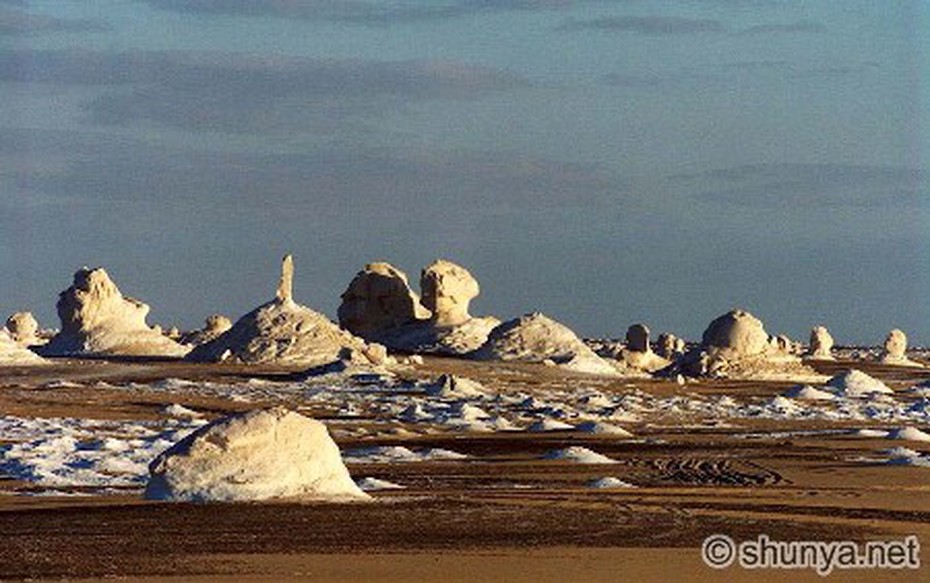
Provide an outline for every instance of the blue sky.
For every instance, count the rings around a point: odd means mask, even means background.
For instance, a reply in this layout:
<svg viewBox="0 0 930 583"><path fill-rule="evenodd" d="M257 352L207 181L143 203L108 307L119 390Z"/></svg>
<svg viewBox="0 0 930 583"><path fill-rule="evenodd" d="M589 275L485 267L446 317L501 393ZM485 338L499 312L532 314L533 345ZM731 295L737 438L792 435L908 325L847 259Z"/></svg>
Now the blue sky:
<svg viewBox="0 0 930 583"><path fill-rule="evenodd" d="M735 305L752 310L772 332L804 337L812 324L826 324L840 343L878 343L892 326L904 328L914 341L930 343L930 154L928 126L928 9L924 2L804 2L787 0L619 1L517 0L359 1L313 0L160 0L58 1L0 0L0 294L1 313L30 308L45 325L55 325L55 297L80 265L105 265L125 292L152 304L150 322L192 327L213 311L236 317L272 295L280 255L295 253L297 299L332 316L353 273L372 260L388 260L411 275L438 256L471 268L483 286L472 312L508 318L539 309L590 336L620 336L633 321L696 338L712 318Z"/></svg>

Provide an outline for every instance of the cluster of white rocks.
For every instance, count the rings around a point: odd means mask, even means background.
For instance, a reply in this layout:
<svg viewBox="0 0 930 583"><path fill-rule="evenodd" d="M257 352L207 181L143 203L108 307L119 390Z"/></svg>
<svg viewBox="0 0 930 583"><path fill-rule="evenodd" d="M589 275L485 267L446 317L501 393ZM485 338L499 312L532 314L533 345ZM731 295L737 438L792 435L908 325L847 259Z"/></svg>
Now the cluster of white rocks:
<svg viewBox="0 0 930 583"><path fill-rule="evenodd" d="M480 294L480 285L467 269L447 260L439 259L422 270L420 280L421 297L412 291L405 273L388 263L382 262L368 264L355 276L342 296L342 302L338 310L338 318L341 326L354 334L399 352L456 355L463 355L473 351L484 343L489 333L501 321L492 317L473 317L469 312L469 303Z"/></svg>
<svg viewBox="0 0 930 583"><path fill-rule="evenodd" d="M293 258L287 254L282 263L282 272L275 298L241 317L236 323L213 339L197 346L187 356L188 360L199 362L232 362L258 364L276 364L309 367L321 366L340 361L347 361L367 365L382 365L387 355L383 347L369 344L333 323L324 315L294 301L293 296Z"/></svg>

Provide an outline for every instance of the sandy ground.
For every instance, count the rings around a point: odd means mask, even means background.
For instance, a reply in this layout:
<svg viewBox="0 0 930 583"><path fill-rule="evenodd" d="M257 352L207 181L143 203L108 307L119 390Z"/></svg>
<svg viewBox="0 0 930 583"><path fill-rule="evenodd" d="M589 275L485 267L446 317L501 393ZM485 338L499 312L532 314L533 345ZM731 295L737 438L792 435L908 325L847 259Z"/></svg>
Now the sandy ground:
<svg viewBox="0 0 930 583"><path fill-rule="evenodd" d="M30 496L32 485L0 478L0 578L81 579L118 578L146 581L272 581L295 579L322 581L436 581L823 580L812 571L747 571L735 566L719 571L705 566L700 557L700 543L710 534L723 533L740 542L764 534L779 540L874 540L917 535L924 544L922 564L930 560L930 468L868 464L849 460L875 451L879 444L853 436L791 435L746 438L746 433L841 427L845 424L757 419L703 427L677 427L672 423L647 427L649 442L633 442L582 434L468 433L389 435L378 437L377 444L441 447L481 458L479 463L353 464L351 473L407 483L406 490L376 492L374 502L345 505L291 502L198 505L145 502L135 493L81 496ZM178 402L215 415L257 406L213 397L81 388L36 388L51 380L147 382L168 377L196 380L237 379L258 374L252 369L169 363L63 362L49 368L0 372L0 411L23 417L90 417L102 419L156 419L163 404ZM450 371L502 387L571 386L583 378L542 367L505 366L431 358L410 375L428 378ZM543 451L573 445L587 446L619 461L607 473L641 486L633 489L597 490L584 487L589 480L605 475L604 467L538 460ZM706 382L688 388L710 394L777 395L791 383ZM836 571L831 577L843 580L927 580L927 566L918 571ZM929 372L873 366L864 369L897 387L930 376ZM673 382L635 381L638 387L658 396L681 390ZM604 391L623 390L630 382L616 379L602 384ZM288 371L261 371L265 378L284 378ZM824 364L824 373L843 369L848 363ZM354 438L341 438L341 448L360 445ZM906 445L930 452L930 443Z"/></svg>

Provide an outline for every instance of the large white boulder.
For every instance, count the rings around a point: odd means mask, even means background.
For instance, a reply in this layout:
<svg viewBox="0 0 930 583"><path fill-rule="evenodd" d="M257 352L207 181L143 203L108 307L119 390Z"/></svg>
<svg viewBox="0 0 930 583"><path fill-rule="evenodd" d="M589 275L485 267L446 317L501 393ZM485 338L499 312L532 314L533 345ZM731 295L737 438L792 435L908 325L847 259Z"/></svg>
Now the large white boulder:
<svg viewBox="0 0 930 583"><path fill-rule="evenodd" d="M272 364L313 367L329 364L341 360L352 360L364 364L374 363L367 353L372 352L363 340L340 328L324 315L294 301L292 291L293 261L289 254L283 259L282 274L275 298L243 316L228 330L213 340L195 347L188 356L189 360L200 362L234 362L254 364Z"/></svg>
<svg viewBox="0 0 930 583"><path fill-rule="evenodd" d="M323 423L280 407L229 416L206 425L180 441L158 456L150 465L150 478L144 494L147 499L202 502L209 501L241 501L292 498L339 501L362 500L369 497L354 482L342 460L339 450Z"/></svg>
<svg viewBox="0 0 930 583"><path fill-rule="evenodd" d="M536 362L550 361L565 368L579 372L607 375L618 375L618 368L599 356L589 347L568 327L538 312L502 323L491 331L486 342L472 354L473 358L480 360L490 360Z"/></svg>
<svg viewBox="0 0 930 583"><path fill-rule="evenodd" d="M880 361L884 364L919 367L924 366L919 363L909 359L906 354L908 342L906 334L901 329L894 329L889 332L884 342Z"/></svg>
<svg viewBox="0 0 930 583"><path fill-rule="evenodd" d="M42 350L43 354L55 356L80 355L94 355L180 357L188 350L145 322L150 309L148 305L136 299L124 296L103 268L90 269L85 267L75 272L72 286L62 292L56 305L61 324L61 330Z"/></svg>
<svg viewBox="0 0 930 583"><path fill-rule="evenodd" d="M436 326L450 326L464 323L471 318L468 310L471 300L479 295L480 289L478 282L466 268L444 259L438 259L421 271L420 285L422 297L421 302L425 308L431 312L431 319Z"/></svg>
<svg viewBox="0 0 930 583"><path fill-rule="evenodd" d="M16 312L7 319L5 327L14 341L21 346L28 346L35 345L45 342L39 336L39 324L31 312Z"/></svg>

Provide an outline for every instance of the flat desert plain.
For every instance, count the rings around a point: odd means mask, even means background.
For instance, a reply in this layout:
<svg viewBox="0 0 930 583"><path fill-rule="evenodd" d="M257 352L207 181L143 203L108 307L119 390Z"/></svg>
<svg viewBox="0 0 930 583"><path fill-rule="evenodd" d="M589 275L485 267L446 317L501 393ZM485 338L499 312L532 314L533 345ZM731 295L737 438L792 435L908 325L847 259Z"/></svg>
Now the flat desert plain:
<svg viewBox="0 0 930 583"><path fill-rule="evenodd" d="M333 375L312 377L281 369L179 363L58 360L50 366L4 369L0 374L0 577L14 579L106 579L150 581L458 581L823 580L812 569L778 570L711 569L700 558L703 539L718 532L740 542L765 534L775 540L891 540L913 535L930 547L930 445L918 437L928 427L927 370L843 361L814 364L825 376L856 368L886 383L895 393L883 398L815 400L783 397L792 382L624 379L589 376L540 365L427 358L392 375ZM206 422L229 413L282 404L326 423L353 477L373 496L371 501L340 504L291 501L192 504L143 500L148 462L161 450ZM846 581L926 580L926 566L918 570L836 570L829 576ZM443 384L442 374L473 381ZM917 439L897 439L907 427Z"/></svg>

